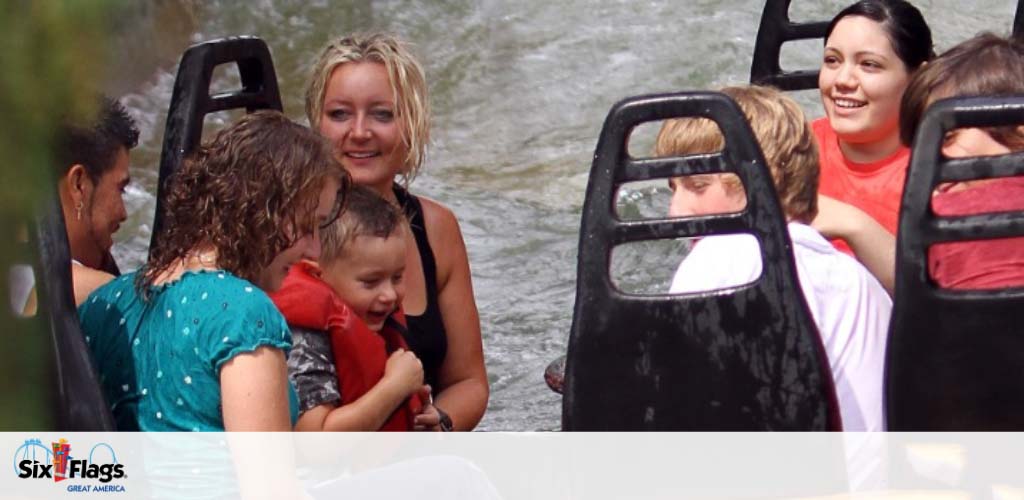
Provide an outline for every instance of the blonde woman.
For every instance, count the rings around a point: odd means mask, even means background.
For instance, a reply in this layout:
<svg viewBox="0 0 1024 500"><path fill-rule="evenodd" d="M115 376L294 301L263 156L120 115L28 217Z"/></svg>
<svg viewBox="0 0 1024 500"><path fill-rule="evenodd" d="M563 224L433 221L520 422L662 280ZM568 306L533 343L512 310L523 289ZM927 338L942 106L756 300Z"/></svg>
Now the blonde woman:
<svg viewBox="0 0 1024 500"><path fill-rule="evenodd" d="M336 157L357 184L370 187L386 199L403 207L414 234L406 247L405 297L402 303L409 325L406 341L423 363L426 383L431 386L440 421L417 422L427 426L439 425L442 430L472 430L482 418L489 395L478 314L473 293L467 251L456 217L450 209L436 201L410 194L406 188L423 164L429 138L429 102L424 73L403 42L386 34L344 36L326 44L315 63L307 89L305 106L310 125L333 144Z"/></svg>

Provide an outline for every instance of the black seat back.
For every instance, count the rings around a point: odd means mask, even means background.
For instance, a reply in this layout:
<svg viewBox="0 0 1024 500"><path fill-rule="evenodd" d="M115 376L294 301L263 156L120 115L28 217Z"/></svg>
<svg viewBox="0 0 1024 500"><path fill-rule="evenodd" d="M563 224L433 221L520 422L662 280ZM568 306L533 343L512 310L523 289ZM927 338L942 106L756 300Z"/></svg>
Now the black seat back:
<svg viewBox="0 0 1024 500"><path fill-rule="evenodd" d="M933 191L939 183L972 179L1024 175L1024 152L998 157L943 159L940 151L945 133L957 128L1024 124L1024 97L1014 98L971 98L940 101L928 109L915 137L899 220L895 293L886 364L886 396L888 428L895 431L1024 430L1024 326L1024 288L989 291L960 291L941 289L929 278L927 254L930 245L945 242L1024 236L1024 212L937 218L930 208Z"/></svg>
<svg viewBox="0 0 1024 500"><path fill-rule="evenodd" d="M763 10L760 24L757 35L751 69L750 82L754 84L769 85L788 91L812 89L818 87L818 68L786 72L781 69L781 49L784 43L797 40L824 38L829 21L798 23L791 23L788 12L791 0L767 0Z"/></svg>
<svg viewBox="0 0 1024 500"><path fill-rule="evenodd" d="M263 40L253 37L233 37L200 43L189 48L183 55L176 78L168 114L160 163L156 211L151 240L151 248L160 237L164 210L163 203L166 180L180 167L181 163L200 143L205 116L211 113L243 108L250 112L261 109L282 110L279 88L269 49ZM210 95L210 87L214 70L220 64L237 63L242 88L237 91Z"/></svg>
<svg viewBox="0 0 1024 500"><path fill-rule="evenodd" d="M60 204L55 196L45 202L32 237L38 249L39 263L34 269L38 304L37 317L47 323L53 348L55 372L55 425L59 431L115 431L114 419L102 391L91 355L80 326L74 300L71 275L71 260L68 240Z"/></svg>
<svg viewBox="0 0 1024 500"><path fill-rule="evenodd" d="M725 95L711 91L629 98L613 106L604 124L593 161L583 212L579 248L576 300L568 349L563 406L563 429L572 431L627 430L831 430L840 428L838 406L825 352L797 280L789 236L772 181L750 127L737 105ZM645 240L689 237L750 231L760 242L763 272L757 281L728 291L686 296L640 296L623 294L613 286L609 273L612 249L619 244ZM747 191L747 208L741 213L703 217L622 222L614 214L617 189L626 182L717 172L736 172ZM628 155L627 140L637 124L679 117L706 117L716 122L725 135L725 149L720 153L679 158L634 159Z"/></svg>
<svg viewBox="0 0 1024 500"><path fill-rule="evenodd" d="M1024 1L1018 0L1012 27L1012 37L1020 37L1024 32Z"/></svg>
<svg viewBox="0 0 1024 500"><path fill-rule="evenodd" d="M823 21L796 23L790 21L789 8L792 0L766 0L757 34L751 68L750 83L773 86L786 91L792 91L818 88L818 68L785 72L781 67L781 48L786 42L809 39L824 38L830 20ZM1018 0L1012 27L1013 36L1017 37L1024 33L1024 1Z"/></svg>

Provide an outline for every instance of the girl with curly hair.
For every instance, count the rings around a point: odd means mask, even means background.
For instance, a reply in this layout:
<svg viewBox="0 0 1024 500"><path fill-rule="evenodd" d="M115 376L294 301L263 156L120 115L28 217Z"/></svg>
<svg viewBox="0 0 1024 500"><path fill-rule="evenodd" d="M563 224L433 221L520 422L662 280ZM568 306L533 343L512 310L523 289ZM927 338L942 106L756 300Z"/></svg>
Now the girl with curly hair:
<svg viewBox="0 0 1024 500"><path fill-rule="evenodd" d="M320 252L318 228L338 215L341 190L347 186L348 178L321 137L274 111L261 111L246 116L201 147L170 180L164 234L140 271L122 276L94 292L79 309L82 326L100 372L103 388L120 430L199 431L290 431L297 416L297 397L287 378L285 352L292 346L287 324L265 293L278 288L291 265L303 258L317 259Z"/></svg>
<svg viewBox="0 0 1024 500"><path fill-rule="evenodd" d="M405 296L401 303L408 322L407 344L423 364L426 383L433 389L437 418L420 417L420 424L445 430L472 430L481 419L486 408L489 390L483 355L479 316L474 299L467 250L454 212L437 201L410 194L406 188L423 163L429 138L429 100L423 71L404 43L387 34L343 36L326 44L314 65L306 92L305 110L311 126L332 142L336 157L357 184L370 188L389 201L403 207L413 232L406 249Z"/></svg>

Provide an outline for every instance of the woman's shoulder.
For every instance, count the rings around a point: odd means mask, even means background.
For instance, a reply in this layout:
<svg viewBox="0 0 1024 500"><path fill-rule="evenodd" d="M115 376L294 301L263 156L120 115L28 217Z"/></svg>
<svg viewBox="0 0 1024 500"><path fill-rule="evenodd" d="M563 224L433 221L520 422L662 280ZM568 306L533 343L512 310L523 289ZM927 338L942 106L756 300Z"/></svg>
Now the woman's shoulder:
<svg viewBox="0 0 1024 500"><path fill-rule="evenodd" d="M468 261L466 248L457 217L451 209L438 201L425 197L418 196L422 206L425 226L428 240L438 266L438 286L443 289L453 269L461 265L465 265L463 261Z"/></svg>
<svg viewBox="0 0 1024 500"><path fill-rule="evenodd" d="M421 203L428 238L436 257L441 258L454 249L465 247L457 217L451 209L438 201L425 197L417 196Z"/></svg>
<svg viewBox="0 0 1024 500"><path fill-rule="evenodd" d="M420 202L428 229L432 226L438 227L438 229L447 230L458 229L458 223L457 218L452 210L448 207L440 202L428 197L416 195L417 198Z"/></svg>
<svg viewBox="0 0 1024 500"><path fill-rule="evenodd" d="M256 285L227 271L221 270L213 270L188 273L177 283L176 290L173 295L183 301L193 301L215 309L219 309L218 313L232 315L230 314L258 315L272 312L277 313L277 309L268 295Z"/></svg>

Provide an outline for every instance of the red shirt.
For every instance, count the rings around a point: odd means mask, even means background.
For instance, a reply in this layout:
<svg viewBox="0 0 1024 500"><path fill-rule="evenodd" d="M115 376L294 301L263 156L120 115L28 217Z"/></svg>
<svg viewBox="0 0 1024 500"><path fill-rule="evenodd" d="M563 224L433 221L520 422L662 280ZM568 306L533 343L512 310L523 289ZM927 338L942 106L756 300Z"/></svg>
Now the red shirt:
<svg viewBox="0 0 1024 500"><path fill-rule="evenodd" d="M280 289L270 295L275 304L291 326L325 331L330 335L340 391L344 404L352 403L373 388L383 377L389 354L398 348L408 349L400 332L386 325L378 332L371 331L324 281L319 279L317 270L306 262L300 262L292 266ZM413 429L413 421L424 403L418 394L410 395L390 416L379 430L384 431L407 431ZM404 328L404 315L397 310L393 318Z"/></svg>
<svg viewBox="0 0 1024 500"><path fill-rule="evenodd" d="M1024 237L936 244L928 250L930 276L943 288L960 289L995 289L1016 286L1024 286ZM939 216L955 216L1024 210L1024 177L1014 177L994 180L959 191L935 194L932 199L932 209Z"/></svg>
<svg viewBox="0 0 1024 500"><path fill-rule="evenodd" d="M861 209L877 221L891 233L895 235L898 225L899 209L911 150L902 146L893 154L881 160L870 163L856 163L849 160L844 156L839 146L838 138L831 127L827 118L821 118L812 122L812 129L819 145L820 163L819 193L849 204ZM842 240L832 240L833 245L838 249L848 254L853 255L848 246Z"/></svg>

